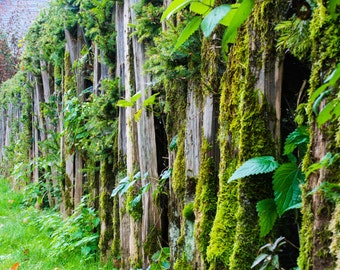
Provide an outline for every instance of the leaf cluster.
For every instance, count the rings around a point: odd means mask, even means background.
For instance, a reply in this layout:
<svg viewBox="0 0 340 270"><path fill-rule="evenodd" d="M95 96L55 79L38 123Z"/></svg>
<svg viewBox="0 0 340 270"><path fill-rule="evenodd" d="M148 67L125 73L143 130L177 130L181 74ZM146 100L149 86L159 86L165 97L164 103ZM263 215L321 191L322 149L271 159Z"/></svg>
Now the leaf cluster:
<svg viewBox="0 0 340 270"><path fill-rule="evenodd" d="M210 37L217 25L224 25L226 28L223 35L222 42L222 47L226 53L228 49L229 44L233 44L235 41L237 36L237 32L239 28L251 14L253 8L254 2L253 0L245 0L238 4L223 4L215 7L215 0L201 0L197 1L191 0L174 0L164 12L161 18L161 21L168 19L174 14L182 10L188 6L190 7L190 11L197 15L192 18L187 24L180 35L175 45L174 50L176 50L182 46L200 27L203 33L206 38Z"/></svg>
<svg viewBox="0 0 340 270"><path fill-rule="evenodd" d="M322 101L332 94L339 90L340 68L340 62L330 75L326 78L324 82L319 88L315 90L310 99L313 104L313 111L317 117L317 122L319 127L328 122L333 122L338 120L340 116L340 97L339 93L331 100L319 111L320 105Z"/></svg>
<svg viewBox="0 0 340 270"><path fill-rule="evenodd" d="M152 255L152 258L151 256L152 261L151 265L146 269L148 270L165 270L170 269L171 266L170 261L170 248L168 247L163 247Z"/></svg>
<svg viewBox="0 0 340 270"><path fill-rule="evenodd" d="M305 179L305 176L299 167L301 160L298 158L301 154L301 158L304 156L309 139L309 134L306 127L299 127L289 135L286 139L284 147L284 154L289 158L290 162L281 164L281 165L271 156L256 157L246 161L235 171L229 179L228 182L253 175L272 172L274 171L272 185L273 183L274 198L269 198L258 202L256 208L259 216L260 228L260 235L263 236L267 235L273 227L277 218L280 217L289 210L301 207L301 190L300 185L304 183Z"/></svg>
<svg viewBox="0 0 340 270"><path fill-rule="evenodd" d="M49 230L51 233L51 240L50 245L52 253L48 255L58 258L66 258L73 255L72 254L77 253L82 255L82 260L86 261L94 259L98 250L98 240L99 236L98 232L100 219L99 219L97 211L87 206L87 197L84 196L72 215L64 220L59 216L61 215L53 212L49 215L45 215L37 216L34 221L36 226L42 230Z"/></svg>
<svg viewBox="0 0 340 270"><path fill-rule="evenodd" d="M70 147L69 151L73 151L75 147L80 150L85 151L92 156L100 159L104 157L112 151L115 140L115 137L118 131L116 118L118 111L116 104L118 97L118 80L113 80L107 79L102 81L101 89L103 93L102 95L98 96L92 93L92 88L84 90L82 96L88 96L87 100L83 103L78 97L74 97L71 91L68 92L69 98L67 96L64 108L64 135L67 140Z"/></svg>

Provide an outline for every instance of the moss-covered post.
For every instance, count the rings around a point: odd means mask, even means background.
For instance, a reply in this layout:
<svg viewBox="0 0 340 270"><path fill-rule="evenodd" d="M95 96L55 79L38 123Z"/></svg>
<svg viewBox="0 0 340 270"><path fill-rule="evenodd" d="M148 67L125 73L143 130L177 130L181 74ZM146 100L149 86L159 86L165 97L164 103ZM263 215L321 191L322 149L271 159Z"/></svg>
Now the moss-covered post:
<svg viewBox="0 0 340 270"><path fill-rule="evenodd" d="M221 161L219 169L219 191L216 215L210 236L210 243L207 249L207 259L210 264L210 269L249 269L255 257L256 252L263 240L259 237L258 219L255 207L257 202L271 194L270 177L253 177L236 181L238 182L226 183L233 171L243 162L251 157L276 154L273 130L271 126L271 119L276 117L274 105L269 104L270 98L266 96L272 86L266 82L275 80L275 69L266 71L265 58L275 53L272 43L275 38L275 32L271 26L279 16L279 1L266 1L256 1L253 12L244 26L239 31L237 41L231 48L227 56L228 60L226 70L221 81L221 96L219 121L220 127L219 138L221 153ZM265 69L264 76L259 76L261 69Z"/></svg>
<svg viewBox="0 0 340 270"><path fill-rule="evenodd" d="M71 215L73 208L73 198L72 194L73 178L73 156L69 152L67 144L64 137L62 137L61 142L61 154L62 166L65 166L65 176L62 180L61 190L62 194L62 200L60 208L62 213L65 215ZM71 89L74 89L75 85L74 79L71 70L71 61L69 52L66 49L64 59L63 89L63 104L66 102L65 97L66 92ZM60 130L63 131L63 126Z"/></svg>
<svg viewBox="0 0 340 270"><path fill-rule="evenodd" d="M221 51L219 42L214 39L204 39L202 44L201 53L202 64L201 69L201 93L203 101L202 138L200 153L200 165L198 179L196 188L194 204L195 214L195 244L196 248L195 253L195 264L201 269L210 267L207 260L207 250L210 240L210 233L216 212L218 184L219 148L217 141L218 121L220 90L220 79L223 73L225 67L222 61Z"/></svg>
<svg viewBox="0 0 340 270"><path fill-rule="evenodd" d="M338 160L332 166L318 170L311 174L304 187L302 214L302 225L300 235L300 239L301 245L298 263L301 270L318 269L339 269L340 265L339 244L340 227L339 200L331 199L330 194L320 188L320 186L327 183L340 185L340 165ZM333 116L332 120L322 125L317 124L315 111L312 110L314 102L311 97L318 87L324 83L325 79L334 69L336 64L340 62L339 38L340 22L339 17L332 19L329 15L323 1L317 1L317 5L315 9L310 28L312 41L312 64L309 94L308 114L309 116L311 140L309 150L304 162L304 170L306 171L311 164L315 162L319 162L327 153L338 154L340 150L339 129L339 118L337 119ZM335 99L339 100L339 86L337 83L335 87L329 96L320 103L318 110L322 110L326 104ZM309 192L319 190L316 192Z"/></svg>

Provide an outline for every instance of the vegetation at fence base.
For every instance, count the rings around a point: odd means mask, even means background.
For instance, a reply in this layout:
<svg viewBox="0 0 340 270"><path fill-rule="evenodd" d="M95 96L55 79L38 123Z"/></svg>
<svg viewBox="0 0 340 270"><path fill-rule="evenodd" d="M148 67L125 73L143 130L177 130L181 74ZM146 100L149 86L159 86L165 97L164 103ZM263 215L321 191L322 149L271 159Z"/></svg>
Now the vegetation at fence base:
<svg viewBox="0 0 340 270"><path fill-rule="evenodd" d="M21 192L15 192L10 189L8 180L0 178L0 269L8 269L17 262L20 266L20 269L85 269L113 269L100 266L98 259L98 231L97 231L99 220L96 212L92 209L87 207L84 199L72 216L64 220L59 213L52 210L46 210L42 211L38 210L33 207L27 207L22 204L26 196Z"/></svg>

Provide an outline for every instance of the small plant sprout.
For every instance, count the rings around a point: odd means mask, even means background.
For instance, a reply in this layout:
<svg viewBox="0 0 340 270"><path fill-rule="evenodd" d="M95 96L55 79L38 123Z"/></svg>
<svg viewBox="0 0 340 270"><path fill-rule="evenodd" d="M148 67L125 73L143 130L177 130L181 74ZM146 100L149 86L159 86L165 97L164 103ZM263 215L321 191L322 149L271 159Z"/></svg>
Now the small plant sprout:
<svg viewBox="0 0 340 270"><path fill-rule="evenodd" d="M263 246L259 249L259 253L260 253L256 258L251 267L251 269L256 268L254 267L260 266L259 270L270 269L281 269L280 266L279 259L279 255L278 255L281 251L280 247L286 244L285 238L281 236L281 237L277 238L274 243L268 243Z"/></svg>

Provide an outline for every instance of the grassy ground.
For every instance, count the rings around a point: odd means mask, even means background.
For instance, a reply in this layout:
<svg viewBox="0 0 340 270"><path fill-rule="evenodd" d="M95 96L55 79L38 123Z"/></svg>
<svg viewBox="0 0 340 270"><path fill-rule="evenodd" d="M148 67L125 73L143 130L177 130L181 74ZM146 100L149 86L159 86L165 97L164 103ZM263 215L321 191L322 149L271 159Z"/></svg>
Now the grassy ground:
<svg viewBox="0 0 340 270"><path fill-rule="evenodd" d="M40 220L44 218L43 215L56 215L49 211L38 211L33 208L26 208L22 206L23 194L11 191L8 184L4 179L0 179L0 269L3 270L9 269L18 262L20 270L63 270L80 269L92 270L102 269L97 262L87 262L83 260L80 253L73 252L59 257L51 256L51 240L50 236L51 232L43 226L38 227L36 220L40 218Z"/></svg>

